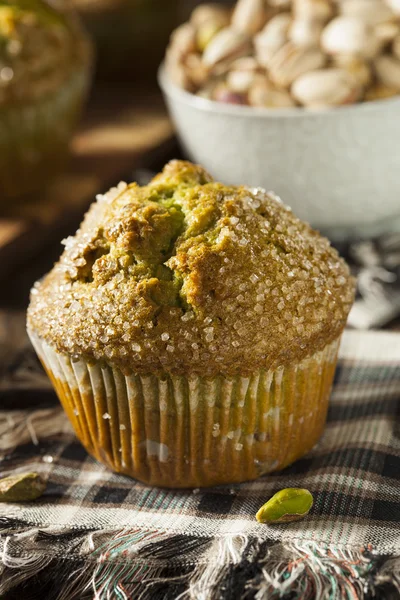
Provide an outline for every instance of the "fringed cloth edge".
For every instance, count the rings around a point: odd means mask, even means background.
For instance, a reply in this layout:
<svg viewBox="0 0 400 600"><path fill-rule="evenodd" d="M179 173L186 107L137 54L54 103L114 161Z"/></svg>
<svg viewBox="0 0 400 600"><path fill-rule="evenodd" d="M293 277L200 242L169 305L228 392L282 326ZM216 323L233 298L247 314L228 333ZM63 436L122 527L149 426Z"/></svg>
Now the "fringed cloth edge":
<svg viewBox="0 0 400 600"><path fill-rule="evenodd" d="M17 522L4 519L0 531L0 598L10 598L24 590L24 600L44 597L48 600L83 600L87 599L152 600L160 598L171 600L260 600L276 598L293 598L297 600L355 600L371 598L394 599L400 598L400 557L387 557L375 554L372 547L351 550L326 547L312 543L293 544L271 541L262 541L242 535L225 536L212 539L193 536L174 535L163 532L138 530L106 531L87 531L26 528L18 530Z"/></svg>

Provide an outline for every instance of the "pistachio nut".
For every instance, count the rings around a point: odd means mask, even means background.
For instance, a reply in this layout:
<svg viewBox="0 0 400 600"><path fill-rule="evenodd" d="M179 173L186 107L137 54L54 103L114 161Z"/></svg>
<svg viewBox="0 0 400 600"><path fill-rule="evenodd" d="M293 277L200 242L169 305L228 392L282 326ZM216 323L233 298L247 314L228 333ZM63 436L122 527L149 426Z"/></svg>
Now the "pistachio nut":
<svg viewBox="0 0 400 600"><path fill-rule="evenodd" d="M237 93L247 93L249 89L255 81L259 67L257 61L252 57L245 57L237 60L232 63L227 77L227 85L230 90Z"/></svg>
<svg viewBox="0 0 400 600"><path fill-rule="evenodd" d="M230 14L230 10L219 4L216 3L212 4L202 4L194 9L191 15L190 20L191 24L196 28L197 28L206 23L212 22L218 24L220 28L224 27L229 25L231 15Z"/></svg>
<svg viewBox="0 0 400 600"><path fill-rule="evenodd" d="M300 48L296 46L290 41L279 50L270 61L269 72L269 76L272 82L278 87L288 87L292 84L294 80L301 76L303 73L323 67L326 61L325 55L317 48Z"/></svg>
<svg viewBox="0 0 400 600"><path fill-rule="evenodd" d="M200 52L202 53L221 28L217 23L210 21L206 22L199 26L196 33L196 45Z"/></svg>
<svg viewBox="0 0 400 600"><path fill-rule="evenodd" d="M196 31L192 24L188 23L184 23L177 28L171 35L171 39L170 43L169 50L178 57L184 56L189 53L196 51Z"/></svg>
<svg viewBox="0 0 400 600"><path fill-rule="evenodd" d="M259 34L254 37L254 42L256 57L260 64L268 68L271 59L276 53L288 40L288 32L292 19L290 13L281 13L270 20Z"/></svg>
<svg viewBox="0 0 400 600"><path fill-rule="evenodd" d="M386 0L387 5L388 4L395 14L400 15L400 0Z"/></svg>
<svg viewBox="0 0 400 600"><path fill-rule="evenodd" d="M360 86L364 88L371 84L373 76L372 69L368 61L366 61L353 55L338 55L333 58L333 63L335 67L343 68L351 74L358 81Z"/></svg>
<svg viewBox="0 0 400 600"><path fill-rule="evenodd" d="M353 17L363 21L372 26L390 21L392 21L395 17L393 10L382 0L340 0L339 9L340 14L344 16Z"/></svg>
<svg viewBox="0 0 400 600"><path fill-rule="evenodd" d="M253 82L253 83L248 92L248 103L252 106L258 107L281 108L291 107L295 106L295 103L288 91L276 89L268 80L266 76L258 75Z"/></svg>
<svg viewBox="0 0 400 600"><path fill-rule="evenodd" d="M302 105L315 108L351 104L357 101L360 96L361 87L358 81L346 70L337 68L331 69L322 69L308 72L300 76L293 84L291 90L293 97Z"/></svg>
<svg viewBox="0 0 400 600"><path fill-rule="evenodd" d="M321 44L324 51L331 55L344 54L352 54L367 59L372 59L378 54L381 48L381 42L375 33L373 28L363 21L354 17L340 16L330 21L323 31L321 37Z"/></svg>
<svg viewBox="0 0 400 600"><path fill-rule="evenodd" d="M218 85L220 85L220 81L220 78L210 79L198 90L197 95L203 98L211 100L214 99L215 93L215 91Z"/></svg>
<svg viewBox="0 0 400 600"><path fill-rule="evenodd" d="M256 519L261 523L280 523L296 521L305 517L311 509L313 504L313 496L308 490L299 488L288 488L278 492L265 504L260 508L256 515Z"/></svg>
<svg viewBox="0 0 400 600"><path fill-rule="evenodd" d="M39 474L35 472L23 473L6 477L0 480L0 502L26 502L34 500L40 497L44 492L46 488L46 484Z"/></svg>
<svg viewBox="0 0 400 600"><path fill-rule="evenodd" d="M187 78L197 87L202 86L206 81L210 72L202 60L201 55L197 53L190 53L185 57L184 62Z"/></svg>
<svg viewBox="0 0 400 600"><path fill-rule="evenodd" d="M293 42L295 45L303 47L310 47L317 46L319 42L323 26L322 26L321 22L307 19L295 19L290 26L288 34L289 40Z"/></svg>
<svg viewBox="0 0 400 600"><path fill-rule="evenodd" d="M219 31L206 48L203 54L203 60L204 64L211 67L225 61L234 59L249 54L251 47L251 40L249 36L230 27L228 27Z"/></svg>
<svg viewBox="0 0 400 600"><path fill-rule="evenodd" d="M334 10L332 0L292 0L293 12L295 18L324 22L333 16Z"/></svg>
<svg viewBox="0 0 400 600"><path fill-rule="evenodd" d="M165 64L171 79L176 85L188 91L196 91L184 65L182 60L177 57L172 48L168 48L166 55Z"/></svg>
<svg viewBox="0 0 400 600"><path fill-rule="evenodd" d="M400 60L400 34L394 38L392 45L392 51L394 56L399 60Z"/></svg>
<svg viewBox="0 0 400 600"><path fill-rule="evenodd" d="M390 42L399 34L400 30L400 23L393 21L389 21L387 22L381 23L375 26L374 30L375 34L382 44L386 44Z"/></svg>
<svg viewBox="0 0 400 600"><path fill-rule="evenodd" d="M242 105L247 103L245 95L238 93L234 92L228 88L226 84L219 84L214 90L213 95L213 99L219 102L231 104L237 104Z"/></svg>
<svg viewBox="0 0 400 600"><path fill-rule="evenodd" d="M266 15L265 4L263 0L238 0L233 13L231 22L233 27L237 30L249 35L253 35L261 29L265 23L266 19Z"/></svg>
<svg viewBox="0 0 400 600"><path fill-rule="evenodd" d="M381 83L376 83L368 89L364 97L364 101L371 101L387 99L392 97L398 95L399 91L398 89L393 88L386 86Z"/></svg>
<svg viewBox="0 0 400 600"><path fill-rule="evenodd" d="M395 89L400 93L400 60L394 56L386 55L381 55L374 60L374 67L378 82L389 88Z"/></svg>

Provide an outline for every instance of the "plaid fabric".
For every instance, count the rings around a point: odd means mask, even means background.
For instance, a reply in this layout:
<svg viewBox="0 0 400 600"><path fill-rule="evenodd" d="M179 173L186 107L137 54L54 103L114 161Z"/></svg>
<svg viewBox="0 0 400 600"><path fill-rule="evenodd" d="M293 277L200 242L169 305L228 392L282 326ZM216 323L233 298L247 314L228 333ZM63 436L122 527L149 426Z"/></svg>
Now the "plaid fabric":
<svg viewBox="0 0 400 600"><path fill-rule="evenodd" d="M312 452L282 472L262 477L254 482L203 490L174 490L153 489L126 477L112 473L89 456L76 440L60 408L12 410L0 411L0 445L2 474L37 470L48 478L47 490L42 498L33 503L17 505L1 504L3 573L0 577L0 596L26 581L57 567L62 575L62 585L43 598L179 598L255 598L284 597L307 598L364 598L382 588L383 598L400 597L400 336L396 334L371 332L359 333L348 331L344 334L325 434ZM315 502L310 515L303 521L276 526L261 525L254 520L257 509L276 491L288 487L305 487L313 493ZM18 406L7 388L7 405Z"/></svg>

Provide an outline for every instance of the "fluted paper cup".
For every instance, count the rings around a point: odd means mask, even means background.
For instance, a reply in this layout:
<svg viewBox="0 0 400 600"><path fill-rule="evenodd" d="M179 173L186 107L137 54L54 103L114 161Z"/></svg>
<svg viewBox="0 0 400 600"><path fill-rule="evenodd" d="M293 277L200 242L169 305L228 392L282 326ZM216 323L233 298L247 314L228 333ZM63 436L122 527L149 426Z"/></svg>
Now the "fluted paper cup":
<svg viewBox="0 0 400 600"><path fill-rule="evenodd" d="M89 362L81 358L77 360L54 349L30 331L32 342L50 378L79 439L91 455L117 472L126 474L148 484L169 487L199 487L252 480L265 473L282 469L309 451L319 439L325 424L329 397L336 364L339 339L312 356L290 366L258 371L249 377L213 377L142 374L127 374L105 362Z"/></svg>

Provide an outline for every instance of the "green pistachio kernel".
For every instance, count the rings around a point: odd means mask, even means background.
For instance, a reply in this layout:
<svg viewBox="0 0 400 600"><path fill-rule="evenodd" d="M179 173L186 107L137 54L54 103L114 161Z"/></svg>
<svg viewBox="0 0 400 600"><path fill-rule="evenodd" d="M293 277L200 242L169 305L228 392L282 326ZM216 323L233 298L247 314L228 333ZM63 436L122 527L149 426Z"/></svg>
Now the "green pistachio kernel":
<svg viewBox="0 0 400 600"><path fill-rule="evenodd" d="M299 488L287 488L278 492L266 503L260 508L256 515L256 519L261 523L281 523L299 520L306 516L310 510L313 504L313 496L308 490Z"/></svg>
<svg viewBox="0 0 400 600"><path fill-rule="evenodd" d="M0 502L25 502L37 499L39 497L43 494L46 488L46 483L40 476L38 473L30 472L32 473L24 473L11 476L0 479Z"/></svg>

